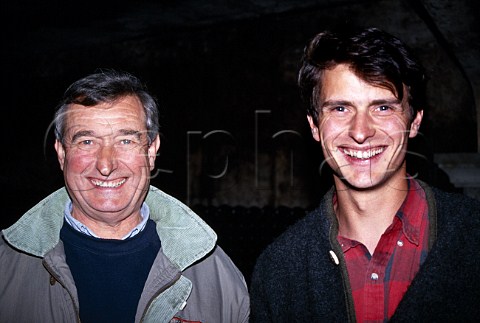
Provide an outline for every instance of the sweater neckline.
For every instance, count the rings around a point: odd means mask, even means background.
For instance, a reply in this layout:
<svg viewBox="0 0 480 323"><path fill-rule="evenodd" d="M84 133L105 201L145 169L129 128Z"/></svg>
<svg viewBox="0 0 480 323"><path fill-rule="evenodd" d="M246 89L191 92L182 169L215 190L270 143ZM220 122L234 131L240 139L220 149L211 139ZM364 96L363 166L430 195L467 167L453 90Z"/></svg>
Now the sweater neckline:
<svg viewBox="0 0 480 323"><path fill-rule="evenodd" d="M69 244L73 246L95 254L107 254L111 256L134 253L149 247L152 242L159 239L158 235L156 231L155 224L151 219L149 219L144 229L136 235L123 240L117 239L103 239L87 235L74 229L65 221L63 225L60 234L60 238L64 244Z"/></svg>

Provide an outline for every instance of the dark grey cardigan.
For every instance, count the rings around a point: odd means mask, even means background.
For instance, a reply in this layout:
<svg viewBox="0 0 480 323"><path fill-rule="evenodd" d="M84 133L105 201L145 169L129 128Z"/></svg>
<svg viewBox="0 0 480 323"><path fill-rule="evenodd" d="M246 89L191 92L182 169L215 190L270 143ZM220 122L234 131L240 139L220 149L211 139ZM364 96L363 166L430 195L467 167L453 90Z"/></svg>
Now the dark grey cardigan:
<svg viewBox="0 0 480 323"><path fill-rule="evenodd" d="M286 231L264 251L258 259L253 274L251 288L251 322L355 322L355 314L350 287L342 251L336 239L338 227L333 211L331 190L324 198L320 206ZM447 193L431 188L420 182L426 193L429 207L430 227L432 247L427 258L395 312L392 321L417 322L480 321L480 202L462 195ZM333 259L332 251L339 260L338 266Z"/></svg>

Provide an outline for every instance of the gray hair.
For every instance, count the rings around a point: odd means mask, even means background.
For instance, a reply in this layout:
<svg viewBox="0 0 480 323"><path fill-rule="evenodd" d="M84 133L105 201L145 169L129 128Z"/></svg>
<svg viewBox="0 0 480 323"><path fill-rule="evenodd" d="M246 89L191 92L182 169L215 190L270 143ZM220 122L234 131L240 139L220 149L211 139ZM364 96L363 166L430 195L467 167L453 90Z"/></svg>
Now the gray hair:
<svg viewBox="0 0 480 323"><path fill-rule="evenodd" d="M69 86L65 92L62 100L58 106L54 117L55 129L55 137L64 145L65 117L71 104L78 104L88 107L107 102L113 102L123 97L130 95L136 96L141 102L146 116L146 126L149 145L153 142L159 131L159 116L158 107L155 99L148 92L145 85L136 77L126 72L121 72L113 70L101 70L100 72L89 75L75 82Z"/></svg>

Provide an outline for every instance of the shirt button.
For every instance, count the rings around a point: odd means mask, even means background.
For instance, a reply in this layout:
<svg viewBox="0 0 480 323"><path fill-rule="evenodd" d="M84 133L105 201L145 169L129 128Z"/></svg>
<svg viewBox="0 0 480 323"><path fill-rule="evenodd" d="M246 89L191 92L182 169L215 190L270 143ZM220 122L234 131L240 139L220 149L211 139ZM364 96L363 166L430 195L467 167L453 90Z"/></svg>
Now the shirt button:
<svg viewBox="0 0 480 323"><path fill-rule="evenodd" d="M401 247L403 246L403 241L399 240L398 239L397 244L400 248Z"/></svg>
<svg viewBox="0 0 480 323"><path fill-rule="evenodd" d="M371 275L371 279L374 280L378 280L379 277L377 273L372 273Z"/></svg>

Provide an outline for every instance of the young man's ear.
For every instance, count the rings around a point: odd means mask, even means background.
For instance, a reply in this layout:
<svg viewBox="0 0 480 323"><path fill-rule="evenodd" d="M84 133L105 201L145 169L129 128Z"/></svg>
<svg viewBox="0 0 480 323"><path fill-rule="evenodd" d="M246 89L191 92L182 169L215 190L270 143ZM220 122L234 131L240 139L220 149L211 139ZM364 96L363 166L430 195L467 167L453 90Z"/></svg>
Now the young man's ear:
<svg viewBox="0 0 480 323"><path fill-rule="evenodd" d="M317 141L320 141L319 129L317 125L313 119L314 118L310 115L307 115L307 117L308 123L309 123L313 138Z"/></svg>
<svg viewBox="0 0 480 323"><path fill-rule="evenodd" d="M61 170L63 171L65 159L65 150L61 142L57 139L56 138L54 146L56 151L58 160L60 165Z"/></svg>
<svg viewBox="0 0 480 323"><path fill-rule="evenodd" d="M419 130L423 117L423 110L419 110L421 111L417 111L415 117L411 123L410 128L409 134L409 138L413 138L418 134Z"/></svg>
<svg viewBox="0 0 480 323"><path fill-rule="evenodd" d="M150 170L151 172L155 167L155 162L157 155L157 153L160 147L160 138L158 134L148 148L148 158Z"/></svg>

